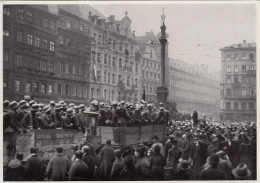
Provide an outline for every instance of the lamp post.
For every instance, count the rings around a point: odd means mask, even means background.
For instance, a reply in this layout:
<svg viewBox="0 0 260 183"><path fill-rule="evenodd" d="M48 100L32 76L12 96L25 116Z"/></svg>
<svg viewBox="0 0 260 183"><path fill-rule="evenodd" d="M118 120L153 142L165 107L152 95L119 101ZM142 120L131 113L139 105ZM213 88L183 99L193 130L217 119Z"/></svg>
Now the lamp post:
<svg viewBox="0 0 260 183"><path fill-rule="evenodd" d="M161 31L157 36L158 40L159 39L161 46L161 82L159 87L157 87L157 102L159 103L163 103L165 107L166 106L168 94L169 94L168 88L166 84L166 58L165 60L166 52L166 48L167 40L168 36L166 32L165 33L166 28L165 23L165 19L166 17L164 13L161 16L162 24L161 28L160 26Z"/></svg>

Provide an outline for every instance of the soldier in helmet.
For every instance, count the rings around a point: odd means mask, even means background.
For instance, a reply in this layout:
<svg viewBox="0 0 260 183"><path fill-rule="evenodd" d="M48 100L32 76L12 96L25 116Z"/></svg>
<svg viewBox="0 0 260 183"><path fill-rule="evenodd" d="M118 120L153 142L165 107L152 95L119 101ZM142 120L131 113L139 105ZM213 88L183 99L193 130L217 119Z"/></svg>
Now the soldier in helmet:
<svg viewBox="0 0 260 183"><path fill-rule="evenodd" d="M57 128L61 128L62 126L63 121L61 111L63 106L60 104L56 104L55 111L50 114L50 117L53 122L56 126Z"/></svg>
<svg viewBox="0 0 260 183"><path fill-rule="evenodd" d="M39 110L39 105L37 104L33 104L30 112L27 113L24 117L21 122L22 125L27 129L33 128L34 129L38 129L39 125L39 119L37 113Z"/></svg>
<svg viewBox="0 0 260 183"><path fill-rule="evenodd" d="M41 129L51 129L55 128L55 126L53 122L52 122L50 117L49 116L51 113L51 108L47 106L46 105L43 109L43 113L39 118L39 125Z"/></svg>
<svg viewBox="0 0 260 183"><path fill-rule="evenodd" d="M142 116L145 121L149 124L153 124L154 123L155 115L152 110L152 107L149 103L147 106L147 111L143 112L142 111Z"/></svg>
<svg viewBox="0 0 260 183"><path fill-rule="evenodd" d="M63 123L63 128L66 129L79 129L79 122L76 114L73 113L73 109L69 108L68 110L67 108L67 112L65 116L64 118L63 116L64 125Z"/></svg>

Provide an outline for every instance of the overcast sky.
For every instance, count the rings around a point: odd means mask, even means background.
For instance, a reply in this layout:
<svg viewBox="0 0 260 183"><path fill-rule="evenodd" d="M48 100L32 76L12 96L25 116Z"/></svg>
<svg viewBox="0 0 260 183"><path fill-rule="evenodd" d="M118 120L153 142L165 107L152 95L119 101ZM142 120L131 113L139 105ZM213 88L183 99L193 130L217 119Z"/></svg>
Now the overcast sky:
<svg viewBox="0 0 260 183"><path fill-rule="evenodd" d="M107 17L110 15L115 15L117 21L125 16L125 11L128 11L128 16L132 21L132 28L137 36L145 35L145 32L153 31L156 35L160 31L161 21L161 16L163 8L166 16L166 31L169 35L169 57L179 59L192 64L194 63L208 65L210 71L220 70L221 61L219 49L232 44L241 43L244 39L248 42L256 42L256 5L252 4L213 4L209 5L203 4L116 4L119 2L115 2L112 4L89 4ZM202 46L197 46L199 44Z"/></svg>

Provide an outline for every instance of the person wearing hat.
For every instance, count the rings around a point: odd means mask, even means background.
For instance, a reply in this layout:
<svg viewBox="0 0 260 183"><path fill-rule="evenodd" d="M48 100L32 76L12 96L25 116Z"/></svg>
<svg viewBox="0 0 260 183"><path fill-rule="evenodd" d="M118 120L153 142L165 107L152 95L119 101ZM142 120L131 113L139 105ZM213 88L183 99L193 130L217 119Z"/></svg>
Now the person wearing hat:
<svg viewBox="0 0 260 183"><path fill-rule="evenodd" d="M165 163L166 163L168 155L169 150L172 148L172 142L175 138L175 136L173 135L169 135L169 139L165 142L165 160L164 158Z"/></svg>
<svg viewBox="0 0 260 183"><path fill-rule="evenodd" d="M115 159L115 160L112 167L111 174L109 180L112 181L117 181L119 180L119 176L121 172L124 167L124 162L122 158L122 154L120 150L121 149L117 149L114 151Z"/></svg>
<svg viewBox="0 0 260 183"><path fill-rule="evenodd" d="M66 112L68 108L67 104L65 102L62 104L61 115L63 118L66 114Z"/></svg>
<svg viewBox="0 0 260 183"><path fill-rule="evenodd" d="M7 100L6 99L3 103L3 111L5 112L9 112L10 110L9 106L10 102Z"/></svg>
<svg viewBox="0 0 260 183"><path fill-rule="evenodd" d="M252 179L252 175L251 171L250 171L245 163L240 163L236 168L232 170L232 174L236 180L254 180Z"/></svg>
<svg viewBox="0 0 260 183"><path fill-rule="evenodd" d="M83 153L79 150L78 149L75 153L76 160L72 165L69 171L68 180L71 181L88 181L89 179L89 169L88 165L85 164L82 160Z"/></svg>
<svg viewBox="0 0 260 183"><path fill-rule="evenodd" d="M133 113L132 118L133 118L133 122L132 125L139 125L144 124L145 120L143 118L141 114L140 107L141 106L138 106Z"/></svg>
<svg viewBox="0 0 260 183"><path fill-rule="evenodd" d="M125 165L119 176L119 181L135 181L136 179L136 173L134 161L131 155L127 155L124 159Z"/></svg>
<svg viewBox="0 0 260 183"><path fill-rule="evenodd" d="M136 175L136 180L138 181L142 181L149 180L150 178L150 168L148 160L146 156L145 155L145 151L146 151L144 147L138 147L135 149L136 165L135 163Z"/></svg>
<svg viewBox="0 0 260 183"><path fill-rule="evenodd" d="M175 172L177 167L178 161L181 156L181 152L178 148L177 146L178 142L177 140L174 140L170 143L172 144L172 148L168 151L167 161L166 165L169 167L172 167L173 171L174 172Z"/></svg>
<svg viewBox="0 0 260 183"><path fill-rule="evenodd" d="M42 114L39 118L39 127L42 129L51 129L55 128L55 126L53 122L52 122L50 117L49 116L51 113L51 108L47 106L46 105L43 109L43 113Z"/></svg>
<svg viewBox="0 0 260 183"><path fill-rule="evenodd" d="M34 129L38 129L39 125L39 119L37 113L39 110L39 105L37 104L33 104L31 108L31 111L27 113L24 117L21 122L22 125L27 129L33 128Z"/></svg>
<svg viewBox="0 0 260 183"><path fill-rule="evenodd" d="M172 178L170 179L175 180L191 180L190 169L191 171L191 160L187 155L183 155L185 156L181 156L183 157L179 159L179 163L177 164L177 168L176 173L174 173ZM192 180L194 180L193 178Z"/></svg>
<svg viewBox="0 0 260 183"><path fill-rule="evenodd" d="M75 113L72 115L76 117L74 118L78 118L74 120L77 121L77 122L78 127L76 128L82 130L83 133L85 133L85 127L84 114L80 112L80 108L79 106L75 106L74 109Z"/></svg>
<svg viewBox="0 0 260 183"><path fill-rule="evenodd" d="M121 101L120 108L118 109L116 115L117 113L118 118L117 122L118 126L126 126L128 124L133 122L133 119L125 108L124 105L125 107L125 102L123 101Z"/></svg>
<svg viewBox="0 0 260 183"><path fill-rule="evenodd" d="M230 131L228 131L224 133L224 137L226 138L226 142L223 143L223 145L226 149L227 154L231 162L234 166L237 166L239 164L238 159L237 157L240 144L240 143L234 140L234 134Z"/></svg>
<svg viewBox="0 0 260 183"><path fill-rule="evenodd" d="M17 111L18 113L18 117L19 119L17 120L21 121L27 112L26 107L27 109L27 102L25 100L21 100L19 103L19 107Z"/></svg>
<svg viewBox="0 0 260 183"><path fill-rule="evenodd" d="M50 117L53 122L56 126L56 128L61 128L62 126L62 122L63 124L62 119L62 113L61 111L63 107L62 104L56 104L55 109L55 111L53 112L51 112Z"/></svg>
<svg viewBox="0 0 260 183"><path fill-rule="evenodd" d="M157 144L160 148L160 155L161 153L164 158L165 154L165 153L163 144L159 142L159 137L156 135L155 135L152 137L153 143L151 147L154 151L154 148Z"/></svg>
<svg viewBox="0 0 260 183"><path fill-rule="evenodd" d="M71 159L71 164L73 164L74 163L76 159L75 154L75 152L79 149L77 144L75 143L73 143L71 147L71 152L72 150L73 155Z"/></svg>
<svg viewBox="0 0 260 183"><path fill-rule="evenodd" d="M98 126L106 126L106 109L104 107L104 103L102 102L101 101L99 111L99 115L97 121Z"/></svg>
<svg viewBox="0 0 260 183"><path fill-rule="evenodd" d="M26 181L25 176L25 169L22 163L23 158L23 154L21 153L17 153L16 156L17 157L9 162L7 167L3 175L4 181Z"/></svg>
<svg viewBox="0 0 260 183"><path fill-rule="evenodd" d="M37 148L33 147L30 150L30 154L26 159L25 172L26 176L26 180L29 181L43 181L45 168L43 171L43 161L37 154Z"/></svg>
<svg viewBox="0 0 260 183"><path fill-rule="evenodd" d="M160 107L159 110L156 115L155 120L154 120L156 124L167 124L168 120L165 111L164 113L164 108L162 107Z"/></svg>
<svg viewBox="0 0 260 183"><path fill-rule="evenodd" d="M59 146L56 149L56 155L53 155L55 156L51 158L47 166L46 171L47 176L49 181L67 181L66 176L70 168L70 162L68 158L68 157L63 154L63 147Z"/></svg>
<svg viewBox="0 0 260 183"><path fill-rule="evenodd" d="M194 109L192 117L193 122L193 126L196 127L198 126L198 112L197 114L196 109Z"/></svg>
<svg viewBox="0 0 260 183"><path fill-rule="evenodd" d="M147 106L147 111L146 109L143 113L142 111L142 115L143 119L148 123L146 124L153 124L154 122L154 120L156 116L154 112L152 111L152 107L149 103Z"/></svg>
<svg viewBox="0 0 260 183"><path fill-rule="evenodd" d="M82 159L83 162L88 165L89 169L89 179L90 181L94 181L95 179L95 167L96 159L95 161L96 156L95 158L91 155L90 151L90 147L86 145L82 147L83 156Z"/></svg>
<svg viewBox="0 0 260 183"><path fill-rule="evenodd" d="M80 104L79 107L79 111L78 116L79 120L83 127L84 128L86 128L86 122L87 124L86 118L87 117L85 117L83 112L84 112L86 108L84 104Z"/></svg>
<svg viewBox="0 0 260 183"><path fill-rule="evenodd" d="M220 150L219 147L220 143L216 135L214 134L212 134L211 137L211 142L208 147L207 150L207 154L208 156L213 153L215 153Z"/></svg>
<svg viewBox="0 0 260 183"><path fill-rule="evenodd" d="M38 103L33 100L32 99L29 103L29 112L31 109L33 104L37 104Z"/></svg>
<svg viewBox="0 0 260 183"><path fill-rule="evenodd" d="M50 101L49 106L50 104L51 112L53 112L55 111L55 102L54 101Z"/></svg>
<svg viewBox="0 0 260 183"><path fill-rule="evenodd" d="M67 116L63 117L63 128L66 129L79 129L79 122L77 117L76 114L73 114L73 110L70 108L68 109L67 110L66 115Z"/></svg>
<svg viewBox="0 0 260 183"><path fill-rule="evenodd" d="M164 159L162 155L160 153L160 148L157 144L154 148L154 154L151 159L150 163L151 173L151 179L154 180L163 180L164 178Z"/></svg>
<svg viewBox="0 0 260 183"><path fill-rule="evenodd" d="M207 162L209 165L209 167L205 169L203 169L200 175L200 180L227 180L227 176L225 172L221 171L218 167L219 163L220 160L218 155L214 153L207 158Z"/></svg>

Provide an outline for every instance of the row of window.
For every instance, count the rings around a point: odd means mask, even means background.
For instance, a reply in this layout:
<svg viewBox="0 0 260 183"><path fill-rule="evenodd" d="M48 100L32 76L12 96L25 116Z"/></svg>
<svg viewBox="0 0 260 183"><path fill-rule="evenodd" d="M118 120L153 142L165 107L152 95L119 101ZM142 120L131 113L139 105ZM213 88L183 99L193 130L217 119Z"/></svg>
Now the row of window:
<svg viewBox="0 0 260 183"><path fill-rule="evenodd" d="M174 93L174 97L175 97L180 100L184 100L195 101L200 102L215 103L217 102L215 97L210 96L202 95L198 93L185 92L181 90L176 90Z"/></svg>
<svg viewBox="0 0 260 183"><path fill-rule="evenodd" d="M59 36L59 43L62 45L66 44L65 45L70 47L71 46L79 48L86 50L89 50L90 48L90 44L88 44L82 41L80 43L79 41L77 42L74 40L69 39L71 38L64 38L61 36Z"/></svg>
<svg viewBox="0 0 260 183"><path fill-rule="evenodd" d="M252 76L251 77L243 76L241 78L241 83L256 83L256 77ZM229 84L231 84L231 77L227 77L226 79L226 83ZM239 81L237 77L234 78L234 83L238 83Z"/></svg>
<svg viewBox="0 0 260 183"><path fill-rule="evenodd" d="M142 72L142 77L146 79L153 79L157 81L159 81L160 77L160 74L155 72L143 71Z"/></svg>
<svg viewBox="0 0 260 183"><path fill-rule="evenodd" d="M78 64L74 64L71 62L67 63L63 62L60 62L59 65L59 72L68 74L72 74L76 75L83 76L86 74L84 73L88 73L90 72L84 70L87 68L83 67L79 62Z"/></svg>
<svg viewBox="0 0 260 183"><path fill-rule="evenodd" d="M25 38L26 39L26 43L30 45L32 45L36 47L41 48L52 51L56 50L55 49L55 45L54 41L48 41L47 39L43 38L39 37L41 36L35 36L37 35L33 36L32 34L27 34ZM19 31L17 31L16 36L16 41L21 43L25 41L24 40L23 32Z"/></svg>
<svg viewBox="0 0 260 183"><path fill-rule="evenodd" d="M159 63L148 60L142 60L142 66L147 68L156 69L160 69L160 67Z"/></svg>
<svg viewBox="0 0 260 183"><path fill-rule="evenodd" d="M58 95L66 96L79 97L88 98L88 88L84 86L74 86L58 84Z"/></svg>
<svg viewBox="0 0 260 183"><path fill-rule="evenodd" d="M24 83L21 83L21 80L14 80L14 88L15 92L22 92L24 89L24 93L29 94L35 93L33 94L53 95L53 84L49 84L36 82L32 82L28 81ZM23 87L25 88L22 88Z"/></svg>
<svg viewBox="0 0 260 183"><path fill-rule="evenodd" d="M254 96L256 95L255 90L249 89L235 89L237 90L233 90L233 94L235 96L245 96L243 97L248 96ZM232 95L232 93L231 89L226 89L226 96L229 97Z"/></svg>
<svg viewBox="0 0 260 183"><path fill-rule="evenodd" d="M241 73L246 73L247 69L247 66L246 65L242 65L241 68ZM239 66L238 65L234 65L233 70L234 73L239 73ZM232 71L231 66L226 66L226 71L227 73L231 73ZM255 70L255 66L253 65L249 65L249 70Z"/></svg>
<svg viewBox="0 0 260 183"><path fill-rule="evenodd" d="M226 56L226 60L241 60L239 59L244 60L249 60L247 59L251 60L254 60L254 54L252 53L248 54L246 53L242 53L241 55L237 53L236 53L232 56L231 54L227 54Z"/></svg>
<svg viewBox="0 0 260 183"><path fill-rule="evenodd" d="M233 103L233 107L231 107L231 102L226 102L226 109L229 110L233 109L236 110L249 110L247 109L251 110L255 110L255 103L251 102L250 103L242 102L243 103L235 102Z"/></svg>

